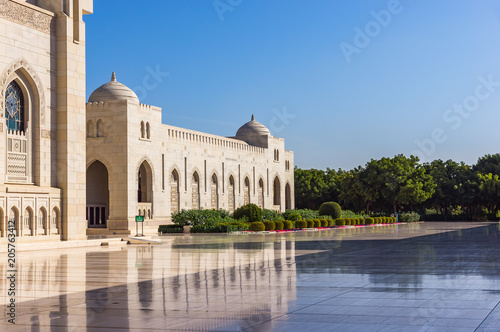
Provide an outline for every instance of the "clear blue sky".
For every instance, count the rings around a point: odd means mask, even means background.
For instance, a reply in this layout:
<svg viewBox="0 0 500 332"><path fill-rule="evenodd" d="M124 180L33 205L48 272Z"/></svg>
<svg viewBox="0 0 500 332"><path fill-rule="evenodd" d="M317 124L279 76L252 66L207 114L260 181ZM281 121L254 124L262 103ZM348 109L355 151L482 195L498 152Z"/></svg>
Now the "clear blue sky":
<svg viewBox="0 0 500 332"><path fill-rule="evenodd" d="M272 135L285 138L287 149L295 151L295 164L302 168L351 168L363 165L372 158L391 157L399 153L419 155L424 161L452 159L472 164L482 155L500 152L500 2L492 0L471 1L443 0L360 1L318 0L160 0L94 0L94 14L85 17L87 37L87 96L97 87L109 81L111 72L115 71L119 81L136 90L143 103L163 107L163 123L225 136L233 136L238 128L255 114L257 120L270 128ZM159 75L150 75L158 69Z"/></svg>

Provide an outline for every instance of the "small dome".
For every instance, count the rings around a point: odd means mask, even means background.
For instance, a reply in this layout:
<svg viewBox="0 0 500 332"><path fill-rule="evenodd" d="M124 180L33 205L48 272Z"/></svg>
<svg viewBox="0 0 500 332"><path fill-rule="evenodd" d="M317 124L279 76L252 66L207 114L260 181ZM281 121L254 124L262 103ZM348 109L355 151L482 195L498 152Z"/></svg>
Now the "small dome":
<svg viewBox="0 0 500 332"><path fill-rule="evenodd" d="M254 115L252 115L251 121L248 122L239 128L236 134L235 138L241 139L252 136L271 136L269 129L262 124L256 121Z"/></svg>
<svg viewBox="0 0 500 332"><path fill-rule="evenodd" d="M90 96L88 102L105 102L110 101L131 100L139 102L137 95L129 88L121 83L117 82L115 72L112 73L111 81L101 86L95 90Z"/></svg>

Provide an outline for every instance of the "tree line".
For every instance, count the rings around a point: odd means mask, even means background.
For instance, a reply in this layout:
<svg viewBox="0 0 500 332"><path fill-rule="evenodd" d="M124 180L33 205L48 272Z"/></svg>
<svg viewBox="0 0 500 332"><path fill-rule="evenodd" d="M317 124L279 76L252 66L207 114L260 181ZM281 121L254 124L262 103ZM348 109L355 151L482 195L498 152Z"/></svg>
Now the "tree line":
<svg viewBox="0 0 500 332"><path fill-rule="evenodd" d="M347 171L330 169L322 170L312 169L306 170L295 167L295 202L297 208L317 209L321 203L328 201L340 202L342 208L359 212L372 213L412 211L430 211L444 216L461 215L471 219L477 216L485 216L498 213L500 206L500 154L486 155L478 159L476 165L468 165L462 162L435 160L429 163L420 163L418 157L413 156L407 157L401 154L391 158L372 159L365 165Z"/></svg>

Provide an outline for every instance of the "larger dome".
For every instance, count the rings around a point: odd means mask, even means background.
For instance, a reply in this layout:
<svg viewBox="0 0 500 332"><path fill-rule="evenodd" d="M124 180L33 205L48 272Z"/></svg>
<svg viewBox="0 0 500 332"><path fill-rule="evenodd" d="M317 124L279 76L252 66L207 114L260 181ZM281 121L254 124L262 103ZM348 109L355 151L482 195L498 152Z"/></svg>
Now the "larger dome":
<svg viewBox="0 0 500 332"><path fill-rule="evenodd" d="M239 139L242 139L251 136L271 136L270 132L268 128L262 124L256 121L254 115L252 115L251 120L239 128L237 132L235 137Z"/></svg>
<svg viewBox="0 0 500 332"><path fill-rule="evenodd" d="M114 72L112 74L111 81L101 86L94 91L90 96L88 102L102 102L113 101L130 100L139 102L137 95L129 88L123 84L116 81L116 76Z"/></svg>

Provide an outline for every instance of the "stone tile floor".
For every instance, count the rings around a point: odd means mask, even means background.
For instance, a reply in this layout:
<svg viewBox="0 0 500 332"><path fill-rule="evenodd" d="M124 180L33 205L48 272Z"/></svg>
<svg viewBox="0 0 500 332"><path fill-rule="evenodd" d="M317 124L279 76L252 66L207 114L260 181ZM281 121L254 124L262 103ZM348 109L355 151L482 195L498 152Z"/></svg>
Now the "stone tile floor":
<svg viewBox="0 0 500 332"><path fill-rule="evenodd" d="M282 234L200 235L172 235L160 237L162 245L23 251L16 252L15 293L15 325L9 323L9 287L6 252L1 260L0 301L2 305L0 331L339 331L500 331L500 225L496 223L419 223L404 225Z"/></svg>

